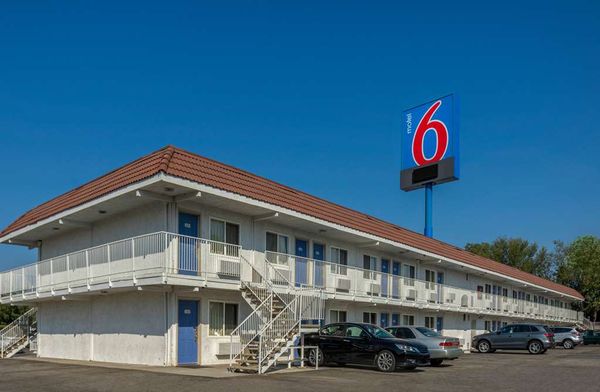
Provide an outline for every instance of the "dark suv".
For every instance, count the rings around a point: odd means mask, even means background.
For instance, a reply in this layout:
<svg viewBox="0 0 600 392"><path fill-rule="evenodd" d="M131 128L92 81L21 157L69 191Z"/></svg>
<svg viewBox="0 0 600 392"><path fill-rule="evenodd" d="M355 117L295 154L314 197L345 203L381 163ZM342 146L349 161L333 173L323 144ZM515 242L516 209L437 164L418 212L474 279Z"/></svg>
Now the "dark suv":
<svg viewBox="0 0 600 392"><path fill-rule="evenodd" d="M532 354L543 354L550 348L554 347L554 336L546 326L538 324L513 324L503 327L496 331L475 336L472 340L472 347L476 349L481 353L489 353L493 352L497 349L520 349L527 350Z"/></svg>

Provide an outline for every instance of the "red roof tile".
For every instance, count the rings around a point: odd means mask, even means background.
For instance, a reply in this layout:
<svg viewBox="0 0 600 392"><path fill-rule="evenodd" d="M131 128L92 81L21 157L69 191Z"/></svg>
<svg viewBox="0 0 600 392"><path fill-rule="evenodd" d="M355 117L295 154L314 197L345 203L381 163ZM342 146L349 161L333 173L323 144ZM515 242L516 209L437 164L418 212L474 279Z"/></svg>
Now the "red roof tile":
<svg viewBox="0 0 600 392"><path fill-rule="evenodd" d="M0 237L92 200L161 172L174 176L245 196L257 200L289 209L320 219L411 246L426 251L441 255L471 265L583 299L577 291L570 288L471 253L459 248L425 236L370 216L327 201L233 167L171 146L166 147L139 159L45 203L27 212L0 233Z"/></svg>

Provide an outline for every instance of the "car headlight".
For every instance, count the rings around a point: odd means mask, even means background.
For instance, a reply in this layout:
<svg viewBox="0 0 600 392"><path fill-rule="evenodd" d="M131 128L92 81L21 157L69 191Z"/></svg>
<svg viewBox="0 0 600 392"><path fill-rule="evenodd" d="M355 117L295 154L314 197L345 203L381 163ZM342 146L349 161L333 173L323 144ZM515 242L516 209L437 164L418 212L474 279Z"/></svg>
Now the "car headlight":
<svg viewBox="0 0 600 392"><path fill-rule="evenodd" d="M396 344L396 347L400 350L407 352L418 352L418 351L415 347L406 345L404 344Z"/></svg>

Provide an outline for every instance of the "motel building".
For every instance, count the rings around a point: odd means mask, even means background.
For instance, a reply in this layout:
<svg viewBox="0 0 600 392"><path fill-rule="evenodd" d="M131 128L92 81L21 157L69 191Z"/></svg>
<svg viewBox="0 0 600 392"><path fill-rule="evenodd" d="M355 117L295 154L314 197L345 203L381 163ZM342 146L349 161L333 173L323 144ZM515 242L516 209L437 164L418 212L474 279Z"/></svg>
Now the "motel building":
<svg viewBox="0 0 600 392"><path fill-rule="evenodd" d="M163 366L228 364L235 369L263 372L292 352L302 332L315 330L319 324L344 321L368 322L382 326L405 325L425 326L459 339L464 350L470 350L471 336L514 322L531 321L549 324L575 324L583 317L570 306L584 298L574 290L370 216L169 145L29 210L0 232L0 243L37 248L37 262L0 273L0 303L30 306L32 310L1 332L1 356L6 357L29 345L39 357Z"/></svg>

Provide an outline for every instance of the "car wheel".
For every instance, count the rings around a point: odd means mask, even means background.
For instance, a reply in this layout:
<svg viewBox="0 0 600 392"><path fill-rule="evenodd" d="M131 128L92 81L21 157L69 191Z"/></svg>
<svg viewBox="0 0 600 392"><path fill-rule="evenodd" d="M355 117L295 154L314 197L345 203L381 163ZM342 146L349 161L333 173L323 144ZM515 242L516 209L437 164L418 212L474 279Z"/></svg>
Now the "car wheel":
<svg viewBox="0 0 600 392"><path fill-rule="evenodd" d="M533 340L528 343L528 344L527 348L530 354L539 354L543 353L544 349L542 344L539 340Z"/></svg>
<svg viewBox="0 0 600 392"><path fill-rule="evenodd" d="M431 366L436 367L441 366L443 362L443 359L431 359L430 362Z"/></svg>
<svg viewBox="0 0 600 392"><path fill-rule="evenodd" d="M375 362L378 369L383 372L390 372L395 370L396 360L394 355L391 351L383 350L377 356Z"/></svg>
<svg viewBox="0 0 600 392"><path fill-rule="evenodd" d="M322 366L324 363L324 356L321 349L319 348L315 348L317 349L312 349L309 351L308 360L309 365L315 367L317 364L317 353L318 355L318 366Z"/></svg>
<svg viewBox="0 0 600 392"><path fill-rule="evenodd" d="M574 344L572 340L568 339L565 339L563 342L563 347L566 349L572 349L574 348Z"/></svg>
<svg viewBox="0 0 600 392"><path fill-rule="evenodd" d="M489 341L485 340L481 340L477 345L477 348L480 353L488 353L492 351Z"/></svg>

